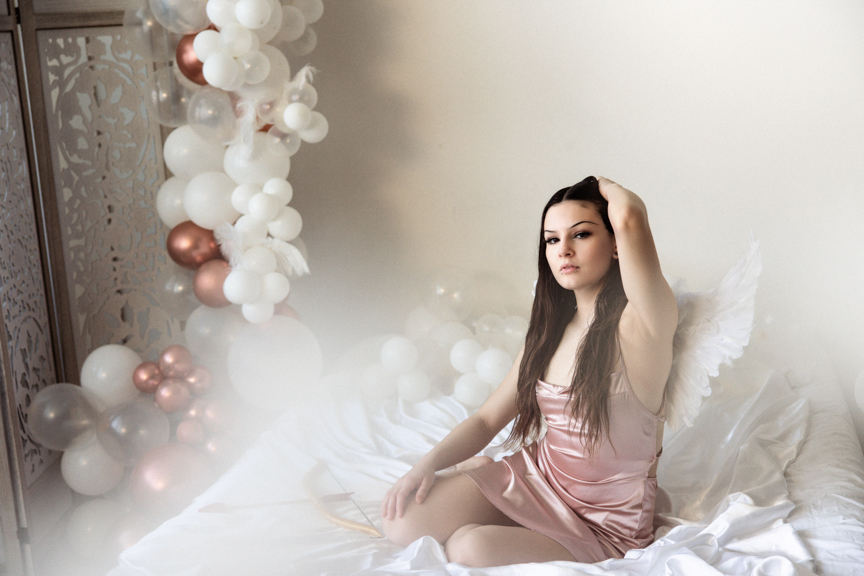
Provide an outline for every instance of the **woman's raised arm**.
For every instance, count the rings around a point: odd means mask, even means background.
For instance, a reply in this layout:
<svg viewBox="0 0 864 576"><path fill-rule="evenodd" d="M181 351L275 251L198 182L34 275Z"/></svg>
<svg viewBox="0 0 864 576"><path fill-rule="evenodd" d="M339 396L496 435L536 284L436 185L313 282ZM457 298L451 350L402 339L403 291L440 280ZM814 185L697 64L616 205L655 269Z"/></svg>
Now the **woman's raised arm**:
<svg viewBox="0 0 864 576"><path fill-rule="evenodd" d="M644 203L637 195L608 179L599 177L599 192L608 202L608 214L615 236L623 287L628 300L628 307L634 320L639 323L646 336L670 342L677 326L677 303L671 288L662 274L658 255L648 221L647 211Z"/></svg>

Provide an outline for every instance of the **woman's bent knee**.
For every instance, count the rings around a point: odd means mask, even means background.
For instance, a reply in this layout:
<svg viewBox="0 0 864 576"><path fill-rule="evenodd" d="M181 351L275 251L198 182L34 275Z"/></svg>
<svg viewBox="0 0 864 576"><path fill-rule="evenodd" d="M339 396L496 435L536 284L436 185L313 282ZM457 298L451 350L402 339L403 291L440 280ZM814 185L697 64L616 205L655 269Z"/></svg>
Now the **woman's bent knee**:
<svg viewBox="0 0 864 576"><path fill-rule="evenodd" d="M488 540L482 533L483 524L470 524L462 527L453 533L444 545L446 554L449 561L471 567L482 567L487 566L489 561Z"/></svg>
<svg viewBox="0 0 864 576"><path fill-rule="evenodd" d="M420 525L410 517L404 516L400 518L389 519L385 518L382 520L384 536L393 543L406 548L410 543L426 535Z"/></svg>

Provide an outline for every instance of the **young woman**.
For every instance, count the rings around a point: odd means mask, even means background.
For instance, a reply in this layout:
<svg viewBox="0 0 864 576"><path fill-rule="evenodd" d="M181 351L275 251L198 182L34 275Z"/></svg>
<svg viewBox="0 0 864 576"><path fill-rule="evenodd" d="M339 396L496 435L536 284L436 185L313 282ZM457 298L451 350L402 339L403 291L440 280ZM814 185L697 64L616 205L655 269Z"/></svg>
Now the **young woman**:
<svg viewBox="0 0 864 576"><path fill-rule="evenodd" d="M606 178L590 178L555 193L544 208L539 249L539 274L526 343L506 378L475 414L463 421L389 490L381 507L386 537L403 546L427 534L443 544L450 561L478 567L559 560L593 562L624 555L627 550L651 543L657 460L661 451L665 384L671 368L673 337L678 320L675 296L662 275L644 204L638 196ZM486 457L474 457L515 417L508 445L522 449L496 463ZM541 437L542 421L548 429Z"/></svg>

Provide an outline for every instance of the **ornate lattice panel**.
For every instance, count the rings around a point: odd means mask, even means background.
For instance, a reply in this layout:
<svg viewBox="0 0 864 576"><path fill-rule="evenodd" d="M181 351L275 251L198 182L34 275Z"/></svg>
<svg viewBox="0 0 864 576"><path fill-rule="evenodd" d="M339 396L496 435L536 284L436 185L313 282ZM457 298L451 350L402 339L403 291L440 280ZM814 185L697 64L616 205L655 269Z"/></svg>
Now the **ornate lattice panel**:
<svg viewBox="0 0 864 576"><path fill-rule="evenodd" d="M41 270L38 235L29 172L11 33L0 33L0 198L2 202L0 213L0 294L9 363L7 374L11 373L11 389L14 396L23 450L23 470L25 483L28 487L59 455L41 447L26 434L25 412L31 400L40 389L56 381L45 289Z"/></svg>
<svg viewBox="0 0 864 576"><path fill-rule="evenodd" d="M58 206L77 357L81 364L92 349L107 343L126 345L149 359L179 337L180 321L160 306L166 283L177 267L168 258L164 247L166 232L155 210L155 195L164 178L159 124L149 118L142 97L148 78L149 65L133 53L125 40L122 27L40 31L38 37L50 139L56 201Z"/></svg>

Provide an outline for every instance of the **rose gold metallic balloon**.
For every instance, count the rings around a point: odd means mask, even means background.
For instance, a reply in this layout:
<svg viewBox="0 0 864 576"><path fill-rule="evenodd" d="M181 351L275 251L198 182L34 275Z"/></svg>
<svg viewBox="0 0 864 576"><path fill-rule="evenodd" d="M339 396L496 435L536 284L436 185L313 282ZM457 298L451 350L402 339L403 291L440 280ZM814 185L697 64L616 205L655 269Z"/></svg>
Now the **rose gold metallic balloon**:
<svg viewBox="0 0 864 576"><path fill-rule="evenodd" d="M189 404L191 398L191 394L184 381L176 378L167 378L159 385L154 394L154 401L164 412L169 413L177 412L186 408Z"/></svg>
<svg viewBox="0 0 864 576"><path fill-rule="evenodd" d="M178 67L185 77L197 84L206 86L207 82L203 74L203 63L198 58L193 49L193 43L197 33L184 35L178 42L176 53L176 62Z"/></svg>
<svg viewBox="0 0 864 576"><path fill-rule="evenodd" d="M185 221L175 226L168 235L166 243L166 248L170 257L179 265L193 270L210 260L222 257L219 247L212 230L205 229L190 221Z"/></svg>
<svg viewBox="0 0 864 576"><path fill-rule="evenodd" d="M202 443L208 435L203 425L200 421L196 420L185 419L178 424L176 431L177 440L182 443L193 445Z"/></svg>
<svg viewBox="0 0 864 576"><path fill-rule="evenodd" d="M231 271L230 265L225 260L219 259L213 259L202 264L196 271L193 282L193 290L195 295L202 304L212 308L220 308L232 304L224 295L223 286L226 278Z"/></svg>
<svg viewBox="0 0 864 576"><path fill-rule="evenodd" d="M202 417L205 409L209 403L209 400L202 398L193 398L189 405L184 412L184 419L198 419Z"/></svg>
<svg viewBox="0 0 864 576"><path fill-rule="evenodd" d="M170 443L152 449L143 455L134 468L130 476L129 493L139 510L148 516L162 519L176 514L192 500L207 484L209 467L205 458L195 449L184 444Z"/></svg>
<svg viewBox="0 0 864 576"><path fill-rule="evenodd" d="M213 378L211 373L206 367L200 366L195 366L189 374L184 379L193 395L200 395L209 391L213 383Z"/></svg>
<svg viewBox="0 0 864 576"><path fill-rule="evenodd" d="M219 399L215 399L208 402L201 415L201 420L205 427L211 432L222 432L229 428L233 422L233 412L230 405L226 401Z"/></svg>
<svg viewBox="0 0 864 576"><path fill-rule="evenodd" d="M169 378L183 378L192 372L194 366L192 354L183 346L179 345L171 345L166 348L159 357L159 367L164 377Z"/></svg>
<svg viewBox="0 0 864 576"><path fill-rule="evenodd" d="M154 362L144 362L136 367L133 373L133 382L137 389L143 392L150 394L154 393L157 388L162 381L163 377L158 364Z"/></svg>

